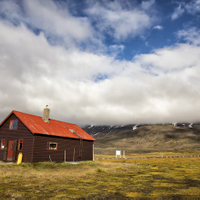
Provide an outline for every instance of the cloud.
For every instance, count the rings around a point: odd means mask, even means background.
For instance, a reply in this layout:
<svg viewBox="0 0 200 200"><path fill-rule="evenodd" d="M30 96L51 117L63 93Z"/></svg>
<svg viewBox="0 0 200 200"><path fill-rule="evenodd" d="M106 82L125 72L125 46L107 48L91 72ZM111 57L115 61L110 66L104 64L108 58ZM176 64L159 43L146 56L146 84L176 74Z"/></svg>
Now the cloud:
<svg viewBox="0 0 200 200"><path fill-rule="evenodd" d="M111 45L107 48L109 49L107 50L110 55L114 57L117 57L117 55L120 55L118 54L123 53L124 47L124 45Z"/></svg>
<svg viewBox="0 0 200 200"><path fill-rule="evenodd" d="M187 3L184 2L180 3L178 7L176 7L174 11L171 15L171 19L173 20L177 19L185 13L185 12L189 14L194 15L199 12L200 12L200 0L193 0Z"/></svg>
<svg viewBox="0 0 200 200"><path fill-rule="evenodd" d="M177 36L181 39L185 40L187 42L191 43L195 45L200 45L200 30L199 30L195 27L193 27L187 30L182 30L178 31Z"/></svg>
<svg viewBox="0 0 200 200"><path fill-rule="evenodd" d="M107 57L103 55L97 55L85 52L81 52L77 49L68 51L61 47L50 45L42 33L37 36L23 25L17 26L0 22L0 43L1 47L0 52L0 65L1 75L0 73L1 85L0 87L1 95L0 105L15 105L11 109L27 110L36 112L38 112L42 104L56 105L58 112L63 112L63 109L79 113L82 108L86 102L92 105L93 92L95 96L98 90L93 90L91 86L99 74L104 74L111 76L123 69L123 66L121 65L111 57ZM71 108L75 108L75 110L71 110ZM13 104L13 100L16 102ZM56 101L56 104L52 103ZM69 116L71 116L69 111Z"/></svg>
<svg viewBox="0 0 200 200"><path fill-rule="evenodd" d="M23 0L20 4L16 1L11 0L7 1L2 1L0 11L3 16L5 16L5 20L9 21L16 25L24 24L25 26L37 33L43 32L45 36L52 45L62 45L66 48L80 47L85 47L90 51L108 51L102 41L106 33L114 36L116 40L123 40L129 37L134 37L141 34L146 30L152 27L157 20L156 11L154 8L155 2L154 0L144 1L138 5L126 2L115 1L104 4L100 1L93 3L89 1L87 10L83 8L84 15L81 16L72 14L68 9L69 3L54 2L53 0L41 1L37 0L33 1L28 0L28 1Z"/></svg>
<svg viewBox="0 0 200 200"><path fill-rule="evenodd" d="M187 44L178 44L177 46L173 47L167 47L160 49L155 50L152 54L142 55L136 56L136 60L140 62L142 67L151 71L156 74L161 73L168 73L170 72L182 70L189 67L196 66L199 62L200 61L199 56L200 50L199 52L199 47Z"/></svg>
<svg viewBox="0 0 200 200"><path fill-rule="evenodd" d="M185 9L186 9L188 13L193 14L193 15L199 12L200 12L200 1L198 0L192 0L191 2L183 4L185 5Z"/></svg>
<svg viewBox="0 0 200 200"><path fill-rule="evenodd" d="M185 11L181 4L176 8L175 9L171 16L171 19L174 20L180 17Z"/></svg>
<svg viewBox="0 0 200 200"><path fill-rule="evenodd" d="M156 14L154 9L154 5L155 1L153 0L149 0L151 1L142 2L141 5L131 7L130 5L123 4L123 3L119 1L115 1L107 3L105 5L97 3L96 3L91 7L86 10L87 14L92 17L96 25L97 30L111 35L115 37L116 40L123 40L127 38L128 37L134 37L144 32L145 30L150 28L157 20Z"/></svg>
<svg viewBox="0 0 200 200"><path fill-rule="evenodd" d="M0 14L1 14L0 16L14 23L19 23L19 18L22 13L22 11L19 5L16 1L9 0L7 1L0 1Z"/></svg>
<svg viewBox="0 0 200 200"><path fill-rule="evenodd" d="M164 28L162 26L158 25L157 25L153 27L153 29L162 30Z"/></svg>
<svg viewBox="0 0 200 200"><path fill-rule="evenodd" d="M198 75L200 72L199 58L200 48L192 44L178 44L175 46L158 49L150 54L145 54L135 57L133 61L125 61L115 60L114 57L86 52L75 49L69 51L62 47L55 46L51 46L43 34L36 35L29 29L23 25L17 26L10 24L0 22L0 43L1 47L0 52L0 76L1 84L0 88L1 120L13 109L42 116L42 108L47 104L51 107L51 118L57 119L80 124L114 124L167 122L176 121L194 121L200 118L200 107L199 102L200 94L199 89L200 81ZM99 75L109 77L95 81Z"/></svg>
<svg viewBox="0 0 200 200"><path fill-rule="evenodd" d="M4 20L11 22L17 26L23 24L38 35L42 31L50 44L55 45L63 46L68 49L73 48L78 48L93 52L109 52L111 48L107 48L105 44L105 38L107 34L119 41L127 39L129 37L133 38L144 33L148 29L152 27L158 19L156 10L154 8L155 4L155 0L143 1L138 5L133 2L111 1L104 4L102 1L93 2L88 0L85 4L88 9L82 8L83 15L79 15L70 10L70 2L55 1L51 0L43 1L37 0L33 1L29 0L16 1L12 0L4 1L0 2L0 14L4 16ZM119 47L121 44L118 45L112 44Z"/></svg>
<svg viewBox="0 0 200 200"><path fill-rule="evenodd" d="M68 48L75 46L78 44L85 43L89 41L94 44L100 46L102 45L100 41L96 39L96 35L94 30L91 25L87 17L82 17L78 16L74 17L68 10L67 4L59 4L59 2L55 3L55 2L51 0L44 1L34 0L36 1L25 0L21 1L21 5L18 4L17 1L10 0L1 2L1 8L0 10L1 14L5 16L5 19L10 21L18 25L21 23L25 24L29 28L34 31L40 32L44 32L46 38L53 44L63 45Z"/></svg>
<svg viewBox="0 0 200 200"><path fill-rule="evenodd" d="M95 36L95 28L91 26L90 20L86 18L85 23L81 23L82 17L72 16L68 10L62 10L59 5L51 1L46 5L46 1L27 1L25 14L21 11L21 6L12 1L8 1L7 6L0 7L5 17L0 19L0 81L0 105L1 109L0 120L1 122L13 109L42 116L43 107L48 104L51 110L51 118L81 124L117 124L140 123L155 123L189 121L197 121L200 117L200 81L199 77L200 71L200 49L198 41L199 30L195 28L181 31L177 33L178 37L187 42L156 49L148 54L142 54L135 56L131 61L115 59L116 54L121 53L126 47L120 43L109 46L104 50L100 44L95 52L80 48L82 41L91 46L91 40L95 40L99 45L103 40L100 35ZM148 11L154 5L154 1L146 1L128 10L126 6L115 1L107 6L101 6L99 12L111 14L111 18L116 16L118 10L122 20L128 19L126 14L131 12L130 19L134 16L145 16L151 21ZM116 38L124 38L137 33L138 29L132 29L123 34L112 26ZM72 44L67 47L61 44L52 45L49 41L49 35L62 37L65 44ZM69 30L65 23L69 20L75 24L79 31L83 31L83 35L79 36L75 29ZM116 25L122 26L119 20L113 21ZM55 24L58 30L54 30L49 24ZM40 29L36 34L33 27ZM150 27L141 25L143 30ZM92 8L96 8L96 4L92 4ZM108 24L112 22L109 18ZM156 24L150 23L152 27ZM38 8L37 12L33 8ZM109 50L109 54L104 53Z"/></svg>
<svg viewBox="0 0 200 200"><path fill-rule="evenodd" d="M27 22L39 29L40 29L44 30L46 34L59 36L63 38L68 44L70 39L73 39L77 41L83 41L91 37L92 37L93 31L92 27L91 27L90 23L86 17L72 17L67 8L63 9L62 8L57 6L54 2L50 0L46 1L42 1L36 0L37 1L32 1L28 0L30 1L24 1L24 5L26 12L27 18Z"/></svg>

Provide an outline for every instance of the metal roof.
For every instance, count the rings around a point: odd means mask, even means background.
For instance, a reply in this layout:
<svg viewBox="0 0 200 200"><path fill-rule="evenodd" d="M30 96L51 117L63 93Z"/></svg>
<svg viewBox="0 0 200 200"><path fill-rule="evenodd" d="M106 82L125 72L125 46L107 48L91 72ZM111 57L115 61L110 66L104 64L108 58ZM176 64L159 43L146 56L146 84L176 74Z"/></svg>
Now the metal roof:
<svg viewBox="0 0 200 200"><path fill-rule="evenodd" d="M15 114L18 119L30 130L32 134L39 134L46 135L63 137L79 139L81 138L87 140L91 140L95 141L96 140L77 125L52 119L50 119L49 123L44 121L42 118L42 117L34 115L28 114L13 110L4 120L0 125L0 126L13 114Z"/></svg>

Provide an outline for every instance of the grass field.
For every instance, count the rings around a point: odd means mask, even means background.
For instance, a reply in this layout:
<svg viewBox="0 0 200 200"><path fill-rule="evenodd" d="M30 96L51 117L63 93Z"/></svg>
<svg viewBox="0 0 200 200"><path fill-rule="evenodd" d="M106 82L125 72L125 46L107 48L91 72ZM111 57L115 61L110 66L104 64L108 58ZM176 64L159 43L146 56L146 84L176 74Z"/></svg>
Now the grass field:
<svg viewBox="0 0 200 200"><path fill-rule="evenodd" d="M184 157L191 156L200 155L200 150L198 149L183 149L185 150L169 151L162 151L150 152L136 153L135 151L131 150L125 150L125 158L132 158L147 157L162 157L179 156L186 156ZM104 158L116 158L116 149L105 149L101 151L105 153L106 154L95 154L95 158L96 160ZM123 158L123 150L121 150L121 158ZM118 157L119 159L119 156Z"/></svg>
<svg viewBox="0 0 200 200"><path fill-rule="evenodd" d="M16 164L0 165L0 199L72 199L70 198L79 199L133 199L144 199L148 198L153 199L200 199L200 158L168 158L164 159L115 159L91 162L82 162L76 165L72 165L68 163L63 163L59 164L53 163L22 164L17 166Z"/></svg>

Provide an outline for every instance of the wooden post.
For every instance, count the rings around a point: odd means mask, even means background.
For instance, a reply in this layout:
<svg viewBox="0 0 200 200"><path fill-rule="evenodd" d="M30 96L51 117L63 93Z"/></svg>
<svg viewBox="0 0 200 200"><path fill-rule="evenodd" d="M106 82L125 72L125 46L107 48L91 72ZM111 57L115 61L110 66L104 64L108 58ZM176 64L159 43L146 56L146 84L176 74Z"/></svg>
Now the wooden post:
<svg viewBox="0 0 200 200"><path fill-rule="evenodd" d="M94 160L94 141L93 143L93 162Z"/></svg>
<svg viewBox="0 0 200 200"><path fill-rule="evenodd" d="M74 149L73 157L73 161L74 163L75 153L75 147Z"/></svg>
<svg viewBox="0 0 200 200"><path fill-rule="evenodd" d="M66 162L66 150L64 150L64 162Z"/></svg>

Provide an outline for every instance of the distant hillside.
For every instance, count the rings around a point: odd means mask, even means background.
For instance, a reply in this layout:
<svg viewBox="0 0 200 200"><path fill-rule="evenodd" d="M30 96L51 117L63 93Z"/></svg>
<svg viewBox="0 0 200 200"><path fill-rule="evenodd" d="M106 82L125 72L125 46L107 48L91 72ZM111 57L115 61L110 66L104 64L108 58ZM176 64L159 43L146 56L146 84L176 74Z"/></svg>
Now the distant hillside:
<svg viewBox="0 0 200 200"><path fill-rule="evenodd" d="M115 135L121 133L132 130L135 130L141 127L146 126L152 126L152 124L131 124L129 125L118 125L114 126L98 125L92 126L94 125L87 125L82 127L83 129L84 130L96 139L97 139L111 135ZM155 124L158 125L173 125L179 127L186 127L193 128L193 126L197 126L200 125L200 123L193 124L193 123L172 123L170 124Z"/></svg>
<svg viewBox="0 0 200 200"><path fill-rule="evenodd" d="M91 135L96 139L105 137L109 135L113 135L121 133L126 131L133 130L133 127L137 126L135 125L115 126L93 126L87 125L89 126L82 127L85 131Z"/></svg>
<svg viewBox="0 0 200 200"><path fill-rule="evenodd" d="M136 127L136 125L118 126L96 126L84 128L87 132L97 139L95 143L95 148L100 148L104 149L109 148L119 149L142 150L171 150L189 148L200 148L200 124L193 124L186 123L188 124L177 124L178 126L168 124L146 125L141 125Z"/></svg>

